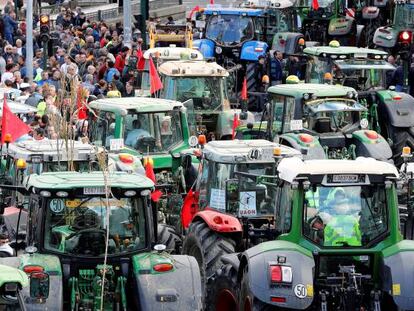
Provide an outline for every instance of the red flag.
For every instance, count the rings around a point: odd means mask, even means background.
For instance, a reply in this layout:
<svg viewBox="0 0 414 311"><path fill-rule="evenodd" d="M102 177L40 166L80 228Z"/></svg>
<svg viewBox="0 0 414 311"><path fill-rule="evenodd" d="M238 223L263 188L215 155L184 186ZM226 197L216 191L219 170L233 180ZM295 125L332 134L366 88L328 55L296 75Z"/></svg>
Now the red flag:
<svg viewBox="0 0 414 311"><path fill-rule="evenodd" d="M30 132L31 128L15 115L11 111L7 104L6 96L4 96L4 100L2 114L2 120L1 139L1 143L4 144L6 134L10 134L13 142L22 136Z"/></svg>
<svg viewBox="0 0 414 311"><path fill-rule="evenodd" d="M181 219L183 228L188 228L193 218L196 211L192 207L196 204L195 200L195 196L193 191L194 190L190 189L186 196L184 200L182 209L181 214Z"/></svg>
<svg viewBox="0 0 414 311"><path fill-rule="evenodd" d="M152 162L152 159L146 159L145 164L145 172L146 176L154 182L155 185L156 181L156 180ZM158 202L162 195L162 193L158 188L151 193L151 197L152 201L157 202Z"/></svg>
<svg viewBox="0 0 414 311"><path fill-rule="evenodd" d="M137 70L142 71L145 69L145 58L143 57L143 53L141 48L140 47L137 51L136 55L138 59L137 64Z"/></svg>
<svg viewBox="0 0 414 311"><path fill-rule="evenodd" d="M318 10L319 9L319 5L318 0L312 0L312 6L313 10Z"/></svg>
<svg viewBox="0 0 414 311"><path fill-rule="evenodd" d="M236 134L236 129L239 125L239 121L237 113L234 114L234 115L232 127L232 139L234 139Z"/></svg>
<svg viewBox="0 0 414 311"><path fill-rule="evenodd" d="M87 118L87 109L85 105L84 105L83 90L83 89L81 85L78 89L77 96L77 100L78 118L79 120L83 120Z"/></svg>
<svg viewBox="0 0 414 311"><path fill-rule="evenodd" d="M198 5L196 6L190 11L189 15L189 19L191 20L194 13L200 10L200 8Z"/></svg>
<svg viewBox="0 0 414 311"><path fill-rule="evenodd" d="M151 57L149 60L149 65L150 85L150 93L153 94L164 87L161 81L156 68L152 59Z"/></svg>
<svg viewBox="0 0 414 311"><path fill-rule="evenodd" d="M245 76L243 83L241 93L241 98L242 100L246 100L248 99L247 88L247 80Z"/></svg>

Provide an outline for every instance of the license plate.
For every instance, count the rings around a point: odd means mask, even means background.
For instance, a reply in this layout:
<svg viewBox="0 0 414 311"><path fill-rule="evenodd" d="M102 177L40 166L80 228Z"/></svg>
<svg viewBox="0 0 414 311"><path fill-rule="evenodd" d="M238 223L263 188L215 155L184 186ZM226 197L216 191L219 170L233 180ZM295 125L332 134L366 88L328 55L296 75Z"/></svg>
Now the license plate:
<svg viewBox="0 0 414 311"><path fill-rule="evenodd" d="M86 187L88 188L84 188L84 194L87 195L98 195L105 194L105 187Z"/></svg>
<svg viewBox="0 0 414 311"><path fill-rule="evenodd" d="M332 180L335 183L355 182L358 182L358 175L333 175Z"/></svg>

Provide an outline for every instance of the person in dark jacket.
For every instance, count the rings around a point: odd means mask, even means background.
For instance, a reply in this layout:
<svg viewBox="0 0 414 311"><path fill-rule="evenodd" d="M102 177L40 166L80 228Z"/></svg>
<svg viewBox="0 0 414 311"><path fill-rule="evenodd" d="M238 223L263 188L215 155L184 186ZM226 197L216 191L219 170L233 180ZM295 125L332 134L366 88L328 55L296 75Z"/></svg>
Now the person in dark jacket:
<svg viewBox="0 0 414 311"><path fill-rule="evenodd" d="M5 39L11 44L14 44L13 35L14 33L17 29L18 24L15 20L15 18L16 16L14 12L10 12L9 14L6 14L3 16L4 32Z"/></svg>
<svg viewBox="0 0 414 311"><path fill-rule="evenodd" d="M280 51L276 50L273 54L273 58L270 59L270 69L269 67L271 86L275 85L280 84L282 83L284 66L283 54Z"/></svg>

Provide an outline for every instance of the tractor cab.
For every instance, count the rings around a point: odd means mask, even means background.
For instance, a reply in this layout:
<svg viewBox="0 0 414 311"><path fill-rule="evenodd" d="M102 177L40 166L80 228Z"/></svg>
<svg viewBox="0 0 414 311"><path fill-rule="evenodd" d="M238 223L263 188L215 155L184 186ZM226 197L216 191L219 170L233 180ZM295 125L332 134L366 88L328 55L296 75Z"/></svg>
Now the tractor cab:
<svg viewBox="0 0 414 311"><path fill-rule="evenodd" d="M274 86L269 88L270 104L264 115L267 122L267 131L269 138L278 139L281 144L287 145L299 150L303 149L307 150L307 158L319 159L324 157L354 159L359 156L369 156L380 160L389 161L392 156L390 147L385 139L374 131L368 130L368 122L366 118L367 108L357 102L357 93L353 88L320 84L308 84L290 84Z"/></svg>
<svg viewBox="0 0 414 311"><path fill-rule="evenodd" d="M387 62L388 53L379 50L360 48L348 46L338 46L333 43L329 46L304 48L304 54L308 56L306 68L305 81L311 83L324 83L337 84L352 87L359 92L373 91L387 88L387 74L394 71L395 67Z"/></svg>
<svg viewBox="0 0 414 311"><path fill-rule="evenodd" d="M399 174L394 165L369 158L358 158L354 160L302 160L296 157L281 159L277 167L277 174L272 178L264 175L260 182L266 185L269 193L275 193L275 239L246 249L243 253L223 256L222 261L226 263L213 277L211 292L215 294L213 301L214 305L238 305L244 310L279 308L302 310L314 309L323 310L333 310L339 307L343 310L368 309L376 305L378 310L385 305L387 310L412 309L412 288L414 281L405 275L414 270L410 261L414 253L414 241L403 240L399 227L400 223L397 199L397 185ZM236 292L240 295L228 295Z"/></svg>
<svg viewBox="0 0 414 311"><path fill-rule="evenodd" d="M136 91L136 95L141 96L145 96L150 97L150 83L149 68L149 64L148 60L152 58L154 62L160 65L164 62L168 61L189 60L203 60L203 55L197 50L185 47L176 47L175 45L171 45L167 47L156 47L148 49L144 52L143 57L145 60L145 64L140 72L141 78L141 84L140 89Z"/></svg>
<svg viewBox="0 0 414 311"><path fill-rule="evenodd" d="M243 119L240 109L231 109L229 98L227 91L227 78L229 75L227 71L216 63L203 61L170 61L162 64L159 68L164 87L160 96L164 98L183 102L187 108L189 120L192 128L196 128L197 132L212 135L217 139L230 138L232 134L235 113L239 119ZM248 112L244 114L247 120L240 120L241 123L254 120L253 114Z"/></svg>
<svg viewBox="0 0 414 311"><path fill-rule="evenodd" d="M120 309L145 309L160 303L152 292L149 283L157 282L157 289L164 288L168 293L176 274L193 280L195 285L188 288L190 296L185 295L182 290L174 284L175 293L181 292L180 298L172 301L171 308L189 308L193 310L197 308L197 278L188 274L193 268L196 273L198 268L186 258L176 258L170 255L166 256L160 252L166 248L160 246L159 251L151 252L157 235L157 210L151 206L151 192L154 188L154 183L144 176L119 172L108 173L102 172L83 173L73 172L58 172L54 173L33 174L25 180L24 187L15 189L29 197L29 215L26 253L10 259L10 264L29 274L37 271L47 275L50 283L47 293L40 299L23 299L29 310L38 307L56 310L69 305L71 310L79 309L104 310ZM194 294L196 299L188 298Z"/></svg>

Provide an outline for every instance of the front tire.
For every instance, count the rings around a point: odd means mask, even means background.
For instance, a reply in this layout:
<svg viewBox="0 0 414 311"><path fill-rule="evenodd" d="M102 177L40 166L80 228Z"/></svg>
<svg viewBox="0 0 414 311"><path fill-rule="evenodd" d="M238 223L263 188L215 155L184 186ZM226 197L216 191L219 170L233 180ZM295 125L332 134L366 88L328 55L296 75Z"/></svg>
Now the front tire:
<svg viewBox="0 0 414 311"><path fill-rule="evenodd" d="M207 285L206 304L206 311L226 311L230 310L237 311L238 309L238 305L239 285L237 281L237 271L231 264L227 264L220 267L215 273L208 281Z"/></svg>
<svg viewBox="0 0 414 311"><path fill-rule="evenodd" d="M203 295L206 296L206 291L207 281L221 265L221 256L235 252L235 241L216 232L210 229L204 221L199 220L191 224L183 244L183 254L194 256L199 264L202 284Z"/></svg>

